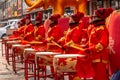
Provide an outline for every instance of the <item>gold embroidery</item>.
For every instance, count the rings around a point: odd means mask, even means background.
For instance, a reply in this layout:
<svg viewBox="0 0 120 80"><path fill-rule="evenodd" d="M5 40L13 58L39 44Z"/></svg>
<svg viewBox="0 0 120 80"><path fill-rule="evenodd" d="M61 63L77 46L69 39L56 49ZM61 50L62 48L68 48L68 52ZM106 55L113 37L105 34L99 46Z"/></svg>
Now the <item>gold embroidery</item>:
<svg viewBox="0 0 120 80"><path fill-rule="evenodd" d="M36 32L37 34L38 28L35 28L34 33L35 38L37 36Z"/></svg>
<svg viewBox="0 0 120 80"><path fill-rule="evenodd" d="M100 62L102 61L99 59L95 59L97 60L92 60L93 63Z"/></svg>
<svg viewBox="0 0 120 80"><path fill-rule="evenodd" d="M37 35L39 36L35 36L37 37L34 39L39 40L43 37L41 35Z"/></svg>
<svg viewBox="0 0 120 80"><path fill-rule="evenodd" d="M107 63L109 62L105 60L95 59L97 60L92 60L93 63L101 62L106 64Z"/></svg>
<svg viewBox="0 0 120 80"><path fill-rule="evenodd" d="M102 60L102 62L106 64L107 63L109 62L105 60Z"/></svg>
<svg viewBox="0 0 120 80"><path fill-rule="evenodd" d="M104 26L101 26L96 29L98 30L104 30Z"/></svg>
<svg viewBox="0 0 120 80"><path fill-rule="evenodd" d="M96 52L99 52L103 50L104 48L102 44L100 43L99 43L94 47L96 48Z"/></svg>

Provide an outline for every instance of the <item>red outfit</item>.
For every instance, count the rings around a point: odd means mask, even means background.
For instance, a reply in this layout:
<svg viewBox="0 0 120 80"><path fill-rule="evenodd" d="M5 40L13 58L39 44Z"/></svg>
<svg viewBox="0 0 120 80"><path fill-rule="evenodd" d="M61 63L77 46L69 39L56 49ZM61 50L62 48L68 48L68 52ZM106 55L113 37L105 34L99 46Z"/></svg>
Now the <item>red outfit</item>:
<svg viewBox="0 0 120 80"><path fill-rule="evenodd" d="M43 25L41 25L40 27L39 25L39 29L38 27L34 32L34 37L38 37L41 36L41 38L40 38L36 41L40 41L44 39L45 39L45 29ZM35 38L35 40L36 40L36 39Z"/></svg>
<svg viewBox="0 0 120 80"><path fill-rule="evenodd" d="M29 34L26 34L24 38L25 40L30 41L35 41L33 40L38 41L42 41L40 40L45 39L45 29L43 25L41 25L36 28L33 29L35 30L31 30L33 31ZM38 37L39 37L40 35L41 39L40 38L36 39Z"/></svg>
<svg viewBox="0 0 120 80"><path fill-rule="evenodd" d="M34 29L33 23L32 25L31 23L25 26L27 27L24 29L24 35L25 35L33 31Z"/></svg>
<svg viewBox="0 0 120 80"><path fill-rule="evenodd" d="M33 34L34 36L34 40L37 41L41 41L41 42L45 40L45 29L43 25L40 26L34 30L34 34ZM32 44L34 45L30 46L36 50L42 51L46 50L46 44Z"/></svg>
<svg viewBox="0 0 120 80"><path fill-rule="evenodd" d="M33 41L43 41L45 38L45 29L43 25L41 25L36 28L34 28L34 29L31 33L26 35L24 38L26 40L30 42ZM33 47L31 48L37 49L35 50L39 50L39 46L42 46L39 44L35 44L31 46Z"/></svg>
<svg viewBox="0 0 120 80"><path fill-rule="evenodd" d="M87 56L83 58L79 57L77 59L77 66L76 64L77 75L81 78L87 79L88 78L93 78L95 75L91 61L92 60L88 57L90 56Z"/></svg>
<svg viewBox="0 0 120 80"><path fill-rule="evenodd" d="M60 42L62 43L62 45L69 43L70 41L74 41L72 42L79 45L83 45L87 42L88 38L87 34L83 29L82 31L82 27L80 26L78 26L70 30L69 28L65 37L65 40ZM79 50L68 46L69 47L65 47L66 49L66 54L70 54L73 53L71 54L75 53L79 53ZM84 41L83 42L83 40L84 40Z"/></svg>
<svg viewBox="0 0 120 80"><path fill-rule="evenodd" d="M93 27L93 29L91 31L89 38L89 48L91 52L90 55L91 53L91 58L92 60L95 73L95 80L107 80L106 68L106 64L108 61L108 51L107 46L108 48L109 38L108 40L109 36L108 31L106 28L107 27L103 25L99 25L101 26ZM99 46L101 49L98 49Z"/></svg>
<svg viewBox="0 0 120 80"><path fill-rule="evenodd" d="M82 31L83 30L78 29L80 28L78 27L74 28L70 31L69 29L66 35L65 44L72 40L74 43L79 44L80 44L80 42L82 38L82 33L81 35ZM67 47L66 52L66 54L74 53L78 53L80 51L76 49L71 47Z"/></svg>
<svg viewBox="0 0 120 80"><path fill-rule="evenodd" d="M62 33L61 28L60 27L56 25L56 26L53 27L48 30L48 38L51 38L52 36L53 40L54 41L57 43L59 39L63 36ZM61 51L60 47L56 46L53 42L53 44L48 44L48 48L50 51L61 52Z"/></svg>
<svg viewBox="0 0 120 80"><path fill-rule="evenodd" d="M22 36L24 32L25 28L25 26L23 26L19 28L18 31L19 35L21 35Z"/></svg>
<svg viewBox="0 0 120 80"><path fill-rule="evenodd" d="M24 33L21 35L23 35L23 39L21 43L21 44L25 44L29 42L26 40L29 40L25 37L30 34L31 34L34 29L34 27L31 23L27 25L25 25Z"/></svg>
<svg viewBox="0 0 120 80"><path fill-rule="evenodd" d="M49 38L52 37L55 39L53 40L57 42L62 36L61 28L60 27L56 25L56 26L53 27L48 30L48 36Z"/></svg>

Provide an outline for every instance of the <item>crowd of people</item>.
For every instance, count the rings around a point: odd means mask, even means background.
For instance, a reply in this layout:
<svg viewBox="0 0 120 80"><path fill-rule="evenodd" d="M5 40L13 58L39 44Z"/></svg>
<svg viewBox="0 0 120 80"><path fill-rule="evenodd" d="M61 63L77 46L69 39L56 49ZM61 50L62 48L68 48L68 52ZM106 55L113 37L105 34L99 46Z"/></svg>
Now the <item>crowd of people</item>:
<svg viewBox="0 0 120 80"><path fill-rule="evenodd" d="M109 33L106 24L106 19L113 11L113 9L112 8L108 8L104 9L105 8L100 8L97 10L95 10L94 15L91 17L89 17L90 22L86 22L82 20L85 19L85 15L81 12L78 12L74 14L69 17L69 26L67 30L63 32L61 29L62 27L58 25L58 22L61 17L61 15L57 14L50 16L48 20L50 25L49 26L48 30L46 30L45 26L42 20L43 16L44 15L40 12L37 13L37 17L35 19L35 25L32 24L30 14L28 14L18 22L18 30L13 32L13 33L10 37L9 35L9 39L15 38L19 38L21 40L21 44L26 44L30 43L32 48L38 51L46 51L46 49L48 49L47 43L52 43L56 45L53 45L49 46L49 51L57 52L61 52L63 54L81 54L86 56L85 64L84 62L83 65L78 60L76 70L77 70L77 76L79 76L81 78L85 78L88 80L109 80L108 65L109 58L108 60L109 54L108 46L109 42ZM74 76L70 76L70 80L74 80ZM35 42L38 44L31 44ZM80 60L79 58L77 59Z"/></svg>

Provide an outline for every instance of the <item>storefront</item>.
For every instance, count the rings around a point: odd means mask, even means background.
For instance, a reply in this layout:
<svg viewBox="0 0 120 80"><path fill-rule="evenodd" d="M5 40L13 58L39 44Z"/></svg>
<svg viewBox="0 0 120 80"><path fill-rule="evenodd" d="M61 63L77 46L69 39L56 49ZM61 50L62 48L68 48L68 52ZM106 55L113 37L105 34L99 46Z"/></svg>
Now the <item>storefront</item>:
<svg viewBox="0 0 120 80"><path fill-rule="evenodd" d="M88 3L88 8L87 6L88 12L88 14L91 14L89 15L93 14L94 10L102 7L104 8L108 7L112 7L114 9L120 9L120 0L89 0Z"/></svg>
<svg viewBox="0 0 120 80"><path fill-rule="evenodd" d="M2 6L1 11L2 9L2 13L0 13L4 15L1 16L1 20L8 19L12 18L21 17L28 13L30 13L32 15L32 19L34 19L36 17L36 13L39 11L42 11L43 13L43 18L45 19L50 16L52 12L52 8L50 8L45 11L44 10L40 8L32 11L30 12L26 12L26 8L28 7L24 1L25 0L7 0L0 6ZM87 14L90 15L92 15L95 9L97 9L101 7L107 8L105 7L111 7L115 9L120 9L120 0L88 0L87 10ZM65 9L65 16L70 15L74 13L74 9L69 7Z"/></svg>

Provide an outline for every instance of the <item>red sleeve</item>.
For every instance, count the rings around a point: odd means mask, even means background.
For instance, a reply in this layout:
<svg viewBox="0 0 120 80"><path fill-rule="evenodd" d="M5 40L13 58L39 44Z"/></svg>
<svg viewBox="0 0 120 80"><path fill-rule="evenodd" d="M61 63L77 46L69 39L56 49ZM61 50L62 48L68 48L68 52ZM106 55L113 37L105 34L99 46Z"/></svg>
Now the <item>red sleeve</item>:
<svg viewBox="0 0 120 80"><path fill-rule="evenodd" d="M81 35L82 37L81 33L82 34L81 30L76 28L72 33L71 40L75 43L80 44L81 38L82 38Z"/></svg>
<svg viewBox="0 0 120 80"><path fill-rule="evenodd" d="M56 26L58 27L55 27L51 35L54 39L56 41L58 41L62 36L61 35L61 31L60 27Z"/></svg>
<svg viewBox="0 0 120 80"><path fill-rule="evenodd" d="M45 39L45 28L43 26L39 28L36 34L36 36L41 35L43 39L44 37Z"/></svg>
<svg viewBox="0 0 120 80"><path fill-rule="evenodd" d="M24 36L24 40L29 41L33 41L34 39L34 31L29 34L27 34Z"/></svg>
<svg viewBox="0 0 120 80"><path fill-rule="evenodd" d="M25 30L25 34L29 33L29 32L33 31L34 27L32 24L31 24L27 25L27 26Z"/></svg>
<svg viewBox="0 0 120 80"><path fill-rule="evenodd" d="M99 44L100 43L105 47L103 48L107 48L109 43L109 36L108 38L109 35L107 29L106 29L102 31L101 32L101 36L99 40Z"/></svg>
<svg viewBox="0 0 120 80"><path fill-rule="evenodd" d="M95 51L96 51L96 47L99 43L100 44L103 46L103 49L107 48L109 41L109 35L107 30L104 26L104 29L101 29L97 31L93 34L91 35L94 37L90 37L90 47L89 45L90 50Z"/></svg>

